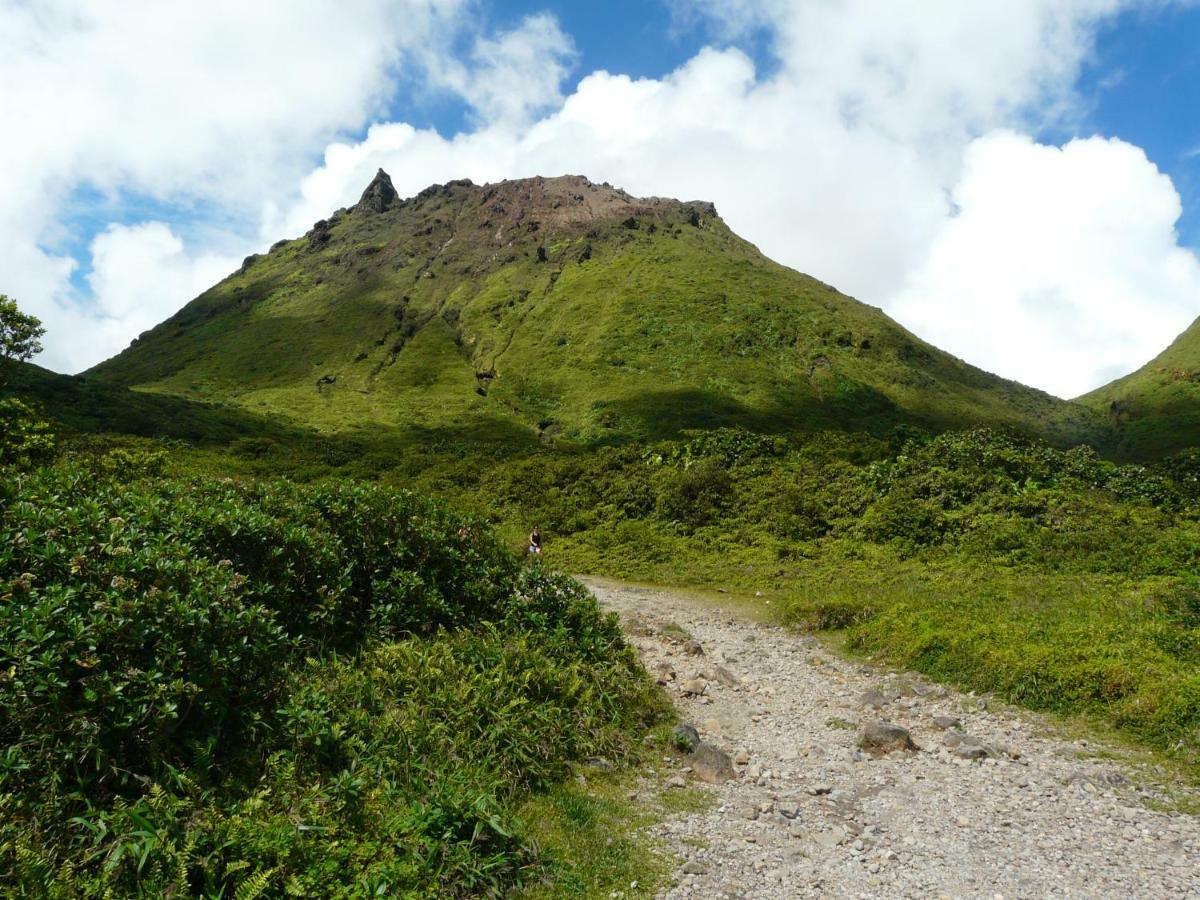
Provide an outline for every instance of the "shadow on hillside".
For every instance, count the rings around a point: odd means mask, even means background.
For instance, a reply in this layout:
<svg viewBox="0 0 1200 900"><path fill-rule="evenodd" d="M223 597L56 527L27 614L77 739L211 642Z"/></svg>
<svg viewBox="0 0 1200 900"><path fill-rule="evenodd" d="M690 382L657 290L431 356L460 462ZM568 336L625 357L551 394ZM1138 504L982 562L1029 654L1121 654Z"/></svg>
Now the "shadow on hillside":
<svg viewBox="0 0 1200 900"><path fill-rule="evenodd" d="M452 426L416 426L398 427L374 426L342 432L338 435L361 445L385 451L403 451L417 449L432 455L463 458L485 456L499 459L535 451L541 446L536 433L532 428L512 420L484 417Z"/></svg>
<svg viewBox="0 0 1200 900"><path fill-rule="evenodd" d="M107 432L154 438L175 439L206 446L227 444L244 437L259 437L285 441L302 440L315 432L234 408L205 403L171 395L138 392L113 384L78 376L61 375L27 363L18 368L9 387L10 393L42 408L46 414L70 430L85 433Z"/></svg>
<svg viewBox="0 0 1200 900"><path fill-rule="evenodd" d="M1125 400L1119 408L1120 418L1113 425L1116 437L1113 455L1120 461L1135 462L1148 462L1200 445L1200 392L1189 385L1172 396L1144 399L1131 403Z"/></svg>
<svg viewBox="0 0 1200 900"><path fill-rule="evenodd" d="M839 384L836 396L823 398L796 389L782 395L765 408L750 407L725 395L696 389L680 389L645 393L637 398L607 402L599 407L601 419L610 418L614 427L613 439L599 442L611 444L640 439L661 440L677 439L690 431L737 427L764 434L807 432L833 428L882 435L901 421L912 421L887 396L870 387L846 380Z"/></svg>
<svg viewBox="0 0 1200 900"><path fill-rule="evenodd" d="M124 434L150 438L180 440L203 448L231 445L250 437L259 441L241 448L277 446L276 452L293 452L325 460L335 465L373 455L379 462L420 449L422 456L507 458L534 452L541 446L534 428L500 417L485 417L445 427L391 427L374 425L328 433L231 407L188 399L173 395L138 392L99 379L58 374L27 363L17 368L7 393L33 404L71 432Z"/></svg>

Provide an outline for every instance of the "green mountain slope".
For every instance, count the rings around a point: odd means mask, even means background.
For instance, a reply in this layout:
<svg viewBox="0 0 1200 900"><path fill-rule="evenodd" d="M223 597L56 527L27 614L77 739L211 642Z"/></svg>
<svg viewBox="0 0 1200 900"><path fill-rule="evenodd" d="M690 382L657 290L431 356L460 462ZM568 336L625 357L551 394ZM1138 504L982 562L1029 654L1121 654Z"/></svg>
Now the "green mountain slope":
<svg viewBox="0 0 1200 900"><path fill-rule="evenodd" d="M1132 458L1152 458L1200 445L1200 320L1196 320L1160 355L1137 371L1084 396L1079 401L1107 417L1117 436L1116 452Z"/></svg>
<svg viewBox="0 0 1200 900"><path fill-rule="evenodd" d="M482 186L463 181L435 186L408 200L399 199L381 171L354 208L341 210L299 239L280 242L88 374L88 378L276 415L325 430L407 430L510 441L555 436L588 443L671 436L684 429L737 424L768 432L836 426L879 431L903 421L938 428L979 423L1015 427L1062 443L1096 436L1099 418L1091 410L982 372L928 345L876 310L770 260L729 230L710 204L638 198L579 177L539 178Z"/></svg>
<svg viewBox="0 0 1200 900"><path fill-rule="evenodd" d="M226 444L243 437L269 438L289 443L312 435L308 430L288 426L273 419L225 405L195 401L182 397L138 391L94 377L62 375L32 364L17 365L10 386L13 394L36 405L68 430L85 433L104 432L154 438L180 439L197 445Z"/></svg>

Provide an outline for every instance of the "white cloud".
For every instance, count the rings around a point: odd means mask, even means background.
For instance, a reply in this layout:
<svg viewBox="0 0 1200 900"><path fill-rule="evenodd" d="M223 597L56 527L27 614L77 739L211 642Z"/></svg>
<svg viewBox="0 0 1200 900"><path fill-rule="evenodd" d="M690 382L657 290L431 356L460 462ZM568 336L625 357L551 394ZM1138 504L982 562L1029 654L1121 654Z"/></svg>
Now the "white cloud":
<svg viewBox="0 0 1200 900"><path fill-rule="evenodd" d="M1138 148L1117 140L1092 139L1072 141L1060 149L1036 144L1029 137L998 131L972 143L953 199L959 211L947 222L905 287L887 303L890 310L904 323L930 341L985 368L1070 398L1101 384L1115 371L1128 372L1159 352L1200 313L1200 259L1178 246L1174 226L1182 211L1178 192Z"/></svg>
<svg viewBox="0 0 1200 900"><path fill-rule="evenodd" d="M186 302L239 267L241 258L208 251L191 251L165 222L148 222L133 226L111 225L93 239L88 250L92 266L85 279L92 295L85 314L72 294L62 288L76 268L70 260L37 254L26 257L31 267L22 271L10 293L15 298L37 296L37 288L42 287L50 299L35 308L53 340L50 361L43 356L37 360L43 366L55 360L103 360L125 348L134 337L170 316Z"/></svg>
<svg viewBox="0 0 1200 900"><path fill-rule="evenodd" d="M349 0L296 0L285 5L209 0L202 4L165 4L149 0L10 0L0 5L0 67L6 84L20 87L4 91L0 104L6 121L22 123L21 138L0 144L1 158L52 189L80 181L167 197L198 196L232 202L268 179L278 188L303 166L306 143L356 123L379 109L388 89L387 72L400 63L416 61L437 48L440 33L451 29L464 0Z"/></svg>
<svg viewBox="0 0 1200 900"><path fill-rule="evenodd" d="M107 183L175 196L190 191L248 222L247 199L259 214L259 242L297 234L357 196L378 167L386 167L402 194L460 176L482 181L570 171L621 185L632 192L714 200L730 225L775 258L889 310L967 359L1065 394L1157 352L1197 308L1192 255L1177 247L1172 229L1179 203L1168 180L1126 144L1100 141L1041 148L1019 134L1082 120L1073 86L1099 26L1123 9L1161 6L1160 0L933 0L917 5L877 0L672 0L678 11L711 21L718 42L765 28L778 63L766 77L737 49L709 48L664 78L635 80L618 73L592 72L563 99L561 84L575 57L570 39L549 16L532 16L507 33L488 35L461 29L474 0L410 3L423 25L408 31L384 0L358 0L342 18L333 4L308 0L319 21L301 34L294 59L276 45L292 46L260 21L241 51L250 54L256 41L287 57L277 67L289 77L215 74L216 88L202 86L211 68L242 65L194 11L187 34L153 60L169 84L140 97L140 66L84 56L90 69L134 72L123 81L106 74L90 97L115 122L123 105L111 97L131 93L137 116L129 136L113 137L94 118L66 142L80 157L91 133L101 133L96 170L113 173ZM434 89L458 91L479 116L473 130L449 137L399 122L379 122L358 143L319 137L370 115L398 58ZM1026 196L1028 230L1056 221L1076 237L1061 253L1036 256L1028 241L1005 253L994 241L1022 233L1020 209L1002 207L997 198ZM1000 363L991 342L998 326L988 315L1002 307L1020 335L1040 328L1039 365ZM983 268L992 286L964 304L962 255ZM1101 292L1086 325L1063 326L1083 297ZM314 142L327 146L321 165L301 176L298 165ZM65 277L58 259L27 269L48 284ZM75 73L68 46L45 71ZM149 125L156 115L181 134L164 137ZM61 81L33 99L50 109ZM54 194L55 179L41 177L32 194ZM246 81L257 94L243 104L235 88ZM26 171L61 173L69 167L58 162ZM1121 223L1123 239L1112 238L1104 223ZM1021 179L1039 181L1045 190L1023 191ZM45 232L54 222L49 213L31 232ZM264 128L257 128L252 111L266 108ZM182 113L159 95L188 101ZM336 46L342 34L363 53ZM226 21L244 6L227 0Z"/></svg>
<svg viewBox="0 0 1200 900"><path fill-rule="evenodd" d="M401 65L412 71L428 65L462 25L470 0L302 0L273 4L223 0L186 4L139 0L0 0L0 118L7 134L0 144L0 288L51 325L41 363L73 372L103 358L86 338L105 314L66 281L76 263L54 249L73 191L85 185L104 193L127 192L175 205L205 204L237 229L244 250L255 242L253 222L266 199L286 195L310 164L311 154L345 128L355 128L380 110L390 90L390 75Z"/></svg>
<svg viewBox="0 0 1200 900"><path fill-rule="evenodd" d="M237 268L240 262L237 258L206 253L195 255L186 249L184 243L164 222L148 222L133 226L113 225L97 236L91 244L92 270L87 279L93 293L100 328L89 336L89 342L106 357L122 349L134 335L150 328L172 315L180 306L179 298L195 297Z"/></svg>
<svg viewBox="0 0 1200 900"><path fill-rule="evenodd" d="M465 65L451 59L445 63L440 74L440 81L460 94L475 109L485 124L502 123L511 127L525 126L533 116L562 102L561 85L577 55L572 39L564 33L553 16L544 13L527 17L517 28L493 37L480 36L476 41L469 64Z"/></svg>
<svg viewBox="0 0 1200 900"><path fill-rule="evenodd" d="M1121 9L1161 5L1158 0L1008 0L1002 4L973 0L924 0L919 5L873 0L734 0L673 0L674 8L710 18L729 34L769 26L786 79L797 83L810 100L844 119L849 125L876 129L904 140L944 141L992 125L1036 105L1039 118L1063 112L1070 105L1077 69L1092 49L1096 27Z"/></svg>

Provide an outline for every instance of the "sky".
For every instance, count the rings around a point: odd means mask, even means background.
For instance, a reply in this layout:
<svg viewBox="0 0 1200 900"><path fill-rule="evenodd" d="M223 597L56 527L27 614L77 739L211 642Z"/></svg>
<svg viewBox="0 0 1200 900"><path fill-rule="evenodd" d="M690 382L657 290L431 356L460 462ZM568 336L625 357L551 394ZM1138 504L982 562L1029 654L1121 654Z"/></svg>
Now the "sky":
<svg viewBox="0 0 1200 900"><path fill-rule="evenodd" d="M730 227L774 258L884 310L918 335L979 367L1070 398L1144 365L1200 314L1200 0L924 0L918 5L879 0L302 0L165 4L150 0L0 0L0 288L49 328L40 365L76 373L114 354L256 253L354 201L378 167L386 168L402 195L461 176L480 182L535 175L580 174L644 195L712 200Z"/></svg>

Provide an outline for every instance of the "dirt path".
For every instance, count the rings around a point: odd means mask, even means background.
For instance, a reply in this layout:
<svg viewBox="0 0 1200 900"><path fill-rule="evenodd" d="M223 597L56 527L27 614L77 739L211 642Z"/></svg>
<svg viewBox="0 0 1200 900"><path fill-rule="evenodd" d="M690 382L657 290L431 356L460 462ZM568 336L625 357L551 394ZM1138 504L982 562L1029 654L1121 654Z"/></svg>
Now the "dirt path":
<svg viewBox="0 0 1200 900"><path fill-rule="evenodd" d="M1115 748L1054 736L1032 716L998 708L911 676L896 676L832 656L812 638L791 634L695 596L587 580L604 607L618 611L650 672L659 672L684 721L735 761L733 779L711 787L716 803L706 812L682 815L659 825L660 837L685 861L662 897L985 897L1200 897L1200 817L1151 810L1162 797ZM920 750L870 757L855 746L862 725L882 720L907 728ZM961 734L968 736L957 751L946 746ZM681 626L701 647L688 646ZM695 775L681 769L676 784Z"/></svg>

